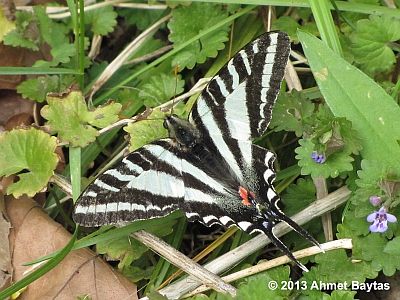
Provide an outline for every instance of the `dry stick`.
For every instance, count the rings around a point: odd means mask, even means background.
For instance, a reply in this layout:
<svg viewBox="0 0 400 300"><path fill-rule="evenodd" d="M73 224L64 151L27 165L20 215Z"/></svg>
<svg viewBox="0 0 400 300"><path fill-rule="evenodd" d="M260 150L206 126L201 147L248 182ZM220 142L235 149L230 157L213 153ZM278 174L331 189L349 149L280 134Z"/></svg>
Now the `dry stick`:
<svg viewBox="0 0 400 300"><path fill-rule="evenodd" d="M333 229L331 213L329 212L328 212L321 216L323 226L324 234L326 241L330 241L333 240ZM319 199L324 198L327 194L328 196L328 191L326 181L326 179L322 177L316 177L318 178L313 178L313 181L316 188L317 199Z"/></svg>
<svg viewBox="0 0 400 300"><path fill-rule="evenodd" d="M164 10L168 8L167 5L157 4L151 5L143 3L122 3L126 0L110 0L112 1L107 1L99 3L90 4L89 1L85 1L85 9L84 7L85 12L107 6L112 6L128 8L150 10ZM69 12L69 8L64 6L62 7L48 6L46 8L46 12L50 18L55 19L61 19L66 18L71 16L71 13ZM33 11L33 6L17 6L16 9L18 10Z"/></svg>
<svg viewBox="0 0 400 300"><path fill-rule="evenodd" d="M160 48L152 52L125 62L124 65L132 64L136 64L147 61L160 56L166 52L167 52L173 48L173 45L167 45L165 46Z"/></svg>
<svg viewBox="0 0 400 300"><path fill-rule="evenodd" d="M234 273L228 275L220 278L226 282L232 282L264 271L271 268L288 263L291 260L286 256L282 256L265 262L260 263L256 265ZM294 252L293 255L298 259L311 256L316 254L338 249L352 249L352 239L339 239L341 240L332 241L322 244L321 243L321 248L314 246L298 251ZM184 297L190 297L196 294L204 292L210 289L207 286L203 285L193 291L189 294L184 295Z"/></svg>
<svg viewBox="0 0 400 300"><path fill-rule="evenodd" d="M231 251L217 258L204 266L207 269L216 274L218 274L227 270L238 263L249 255L262 248L271 241L263 234L261 234ZM345 202L351 193L347 187L342 187L324 198L316 201L299 213L291 217L294 221L300 225L306 223L312 219L334 209ZM188 277L172 284L165 288L158 291L170 299L177 299L201 285L194 277ZM274 228L274 232L277 237L281 236L292 230L286 223L281 222ZM143 300L148 298L144 296Z"/></svg>
<svg viewBox="0 0 400 300"><path fill-rule="evenodd" d="M155 110L159 109L163 111L169 109L173 106L175 106L183 100L189 97L202 91L207 84L210 80L210 78L201 78L192 88L191 90L175 98L152 109ZM143 115L141 114L128 119L122 119L98 131L100 135L113 129L122 126L132 123L136 122L143 119Z"/></svg>
<svg viewBox="0 0 400 300"><path fill-rule="evenodd" d="M232 286L222 280L216 275L207 270L180 252L175 249L165 242L157 237L143 230L136 231L130 235L148 247L153 251L159 254L171 263L173 264L187 273L195 277L207 286L217 291L221 292L228 293L234 296L236 295L236 289Z"/></svg>

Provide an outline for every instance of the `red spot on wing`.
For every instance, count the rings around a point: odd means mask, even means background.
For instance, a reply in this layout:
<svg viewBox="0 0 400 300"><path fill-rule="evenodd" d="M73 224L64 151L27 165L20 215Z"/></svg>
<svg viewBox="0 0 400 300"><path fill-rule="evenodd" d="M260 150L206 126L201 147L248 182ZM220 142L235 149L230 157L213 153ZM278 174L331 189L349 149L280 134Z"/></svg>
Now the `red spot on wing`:
<svg viewBox="0 0 400 300"><path fill-rule="evenodd" d="M242 199L242 203L247 206L251 206L252 204L249 200L249 195L254 198L254 193L250 192L241 186L239 188L239 194Z"/></svg>

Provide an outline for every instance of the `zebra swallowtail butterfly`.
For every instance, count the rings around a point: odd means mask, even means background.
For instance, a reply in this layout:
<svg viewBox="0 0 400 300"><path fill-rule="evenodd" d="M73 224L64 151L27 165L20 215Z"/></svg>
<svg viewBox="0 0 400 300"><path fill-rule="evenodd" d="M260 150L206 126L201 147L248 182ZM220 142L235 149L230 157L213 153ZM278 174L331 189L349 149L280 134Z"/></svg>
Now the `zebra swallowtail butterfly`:
<svg viewBox="0 0 400 300"><path fill-rule="evenodd" d="M193 107L188 120L181 119L174 115L167 116L163 124L169 130L170 138L158 140L141 148L125 157L113 168L100 175L84 192L77 203L73 217L76 223L89 227L111 224L120 224L137 220L164 216L178 209L182 210L190 221L199 221L208 226L218 223L227 226L235 225L248 233L261 232L267 235L271 241L302 269L307 270L293 255L290 251L273 233L274 225L283 220L302 236L314 244L319 246L318 242L305 230L283 213L277 205L279 198L272 185L275 175L273 164L275 157L273 153L252 143L252 140L262 135L270 122L272 109L278 94L290 51L289 37L284 32L270 32L262 35L239 51L208 84Z"/></svg>

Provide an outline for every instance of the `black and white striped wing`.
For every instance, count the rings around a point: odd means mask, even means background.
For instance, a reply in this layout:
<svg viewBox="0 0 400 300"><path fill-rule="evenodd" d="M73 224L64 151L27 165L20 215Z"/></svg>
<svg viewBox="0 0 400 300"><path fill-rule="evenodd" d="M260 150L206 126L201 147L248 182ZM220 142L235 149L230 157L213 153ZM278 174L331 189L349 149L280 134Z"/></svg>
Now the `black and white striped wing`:
<svg viewBox="0 0 400 300"><path fill-rule="evenodd" d="M181 160L170 151L165 150L172 147L171 140L166 139L145 146L127 156L114 167L100 175L84 192L75 206L74 219L76 223L88 227L93 227L108 224L121 224L138 220L164 216L180 208L184 200L185 192L182 176Z"/></svg>
<svg viewBox="0 0 400 300"><path fill-rule="evenodd" d="M190 162L191 154L182 152L171 139L164 139L145 146L127 156L114 167L101 174L84 192L75 206L74 219L77 224L88 227L94 227L109 224L123 224L131 221L162 217L178 209L183 210L191 221L197 220L208 226L218 222L228 226L234 223L231 217L226 216L227 212L221 206L222 199L228 198L231 194L226 187L217 180L211 177L197 165Z"/></svg>
<svg viewBox="0 0 400 300"><path fill-rule="evenodd" d="M272 109L278 95L290 51L290 42L288 36L282 32L270 32L262 35L238 52L220 71L210 82L201 94L190 115L189 120L208 138L210 143L219 148L221 152L226 153L230 152L235 153L239 146L231 143L235 141L251 141L264 133L271 119ZM248 158L250 144L240 147L240 155L242 159ZM240 157L230 157L236 161L240 160ZM230 145L227 139L232 139Z"/></svg>

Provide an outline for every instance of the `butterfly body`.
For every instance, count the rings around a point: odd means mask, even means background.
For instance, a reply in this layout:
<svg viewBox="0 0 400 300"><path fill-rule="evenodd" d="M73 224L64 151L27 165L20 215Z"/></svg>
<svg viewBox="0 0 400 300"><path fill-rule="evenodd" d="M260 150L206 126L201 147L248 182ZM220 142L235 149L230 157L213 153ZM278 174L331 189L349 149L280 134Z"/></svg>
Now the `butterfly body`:
<svg viewBox="0 0 400 300"><path fill-rule="evenodd" d="M237 53L210 82L201 94L186 121L172 114L165 119L164 127L168 129L170 138L159 140L144 146L123 159L113 168L100 175L83 193L75 208L74 221L84 226L98 226L108 224L120 224L137 220L164 216L178 209L183 210L190 221L199 221L206 225L221 224L228 227L234 225L249 233L261 232L267 235L271 241L299 266L305 269L303 265L295 259L289 250L273 233L274 226L280 221L284 221L310 242L319 245L314 238L282 212L277 205L279 198L273 186L275 175L273 164L276 157L272 152L253 144L252 140L262 135L265 131L270 121L272 109L279 91L290 49L288 36L280 31L264 34Z"/></svg>

